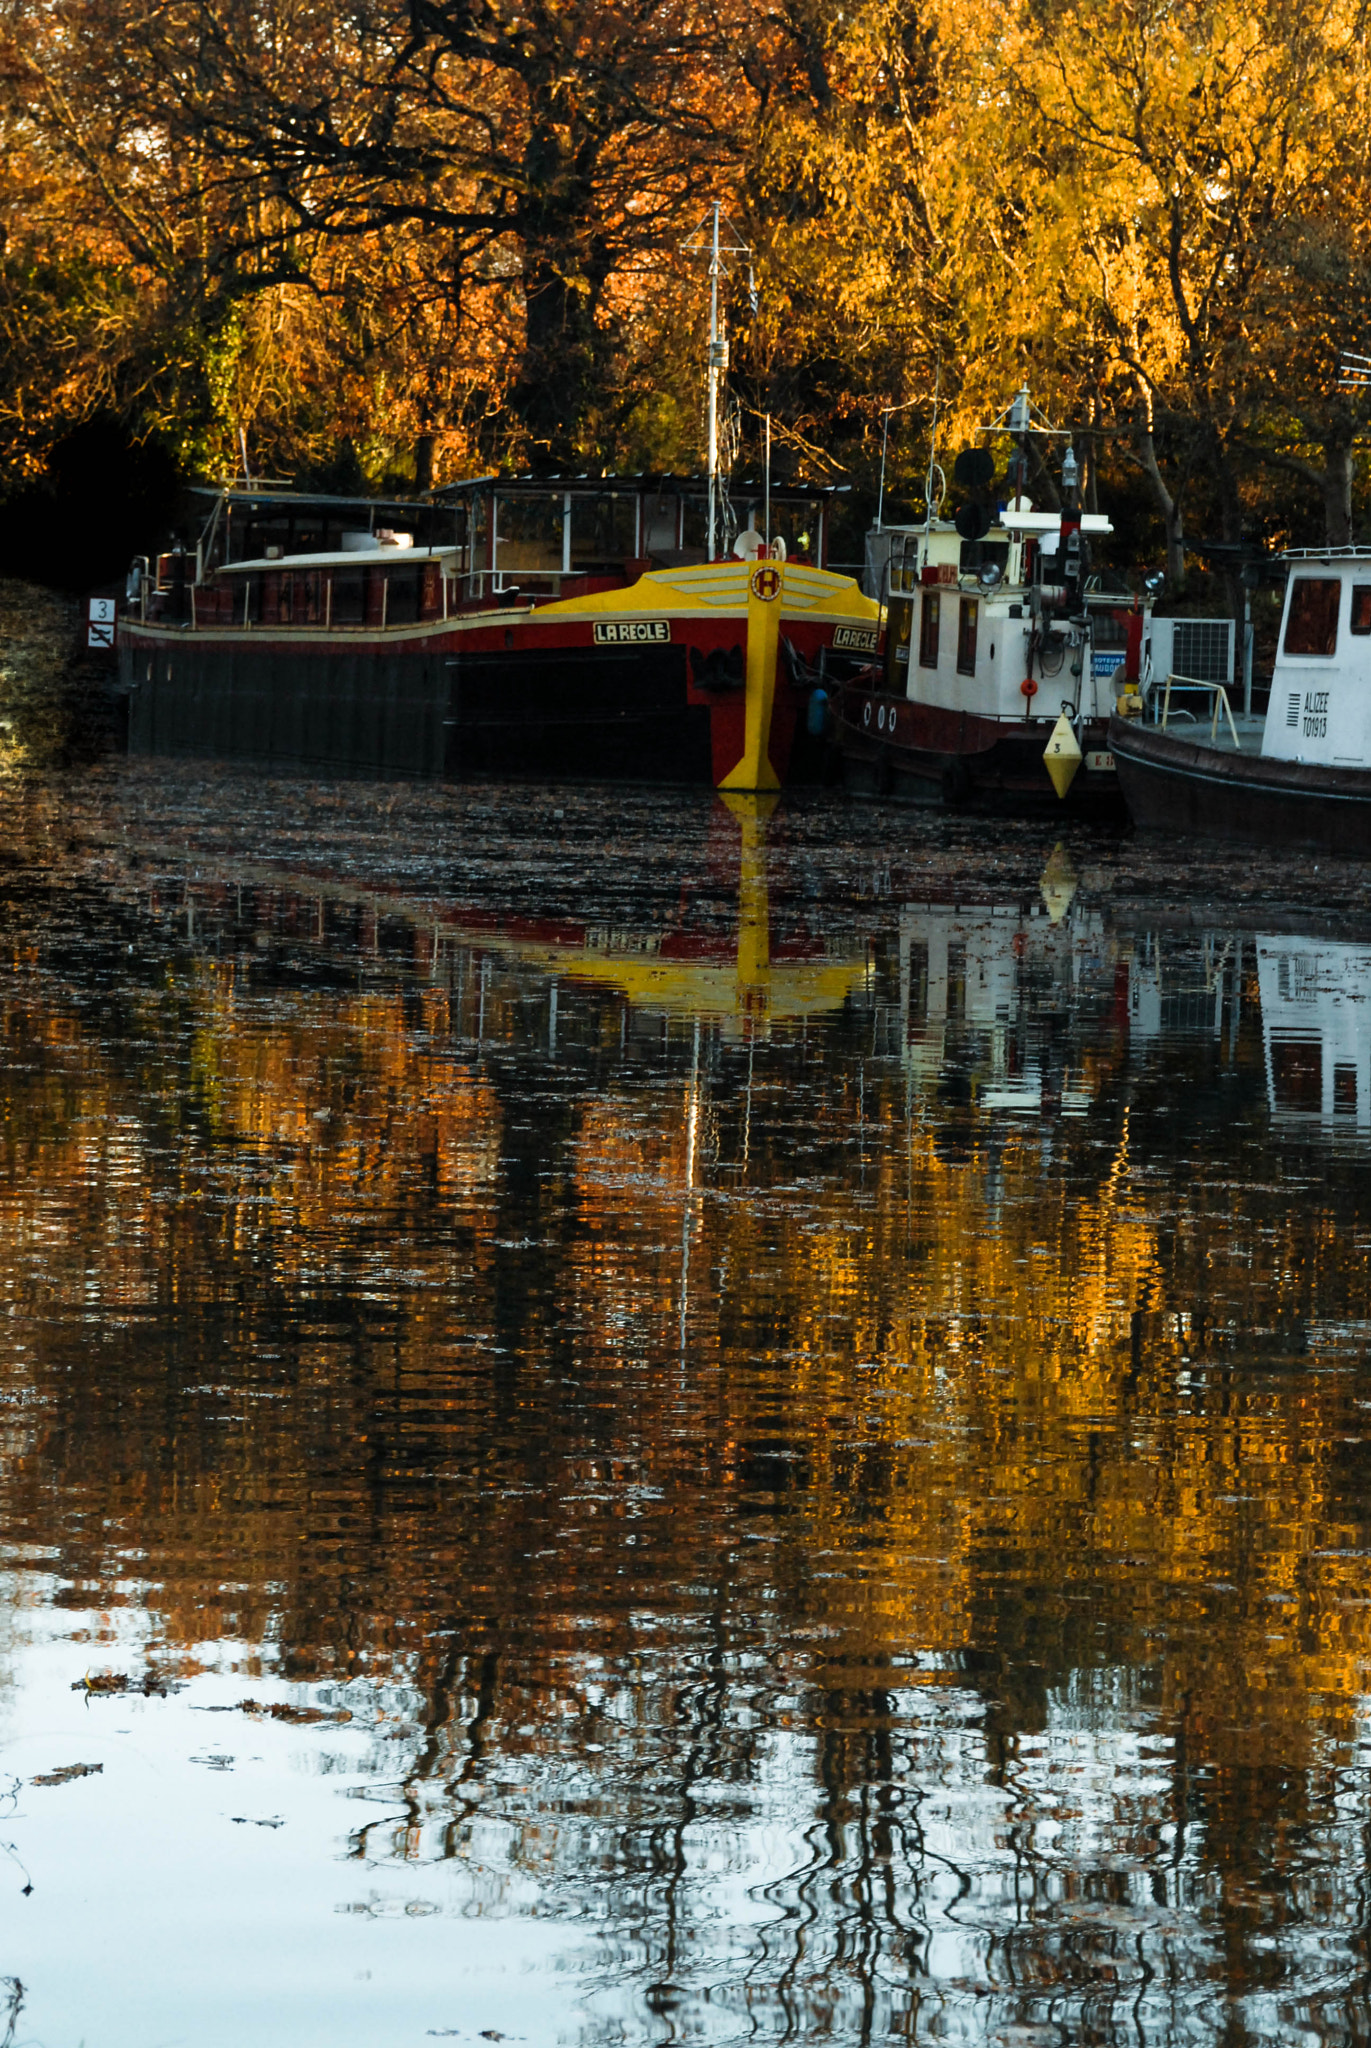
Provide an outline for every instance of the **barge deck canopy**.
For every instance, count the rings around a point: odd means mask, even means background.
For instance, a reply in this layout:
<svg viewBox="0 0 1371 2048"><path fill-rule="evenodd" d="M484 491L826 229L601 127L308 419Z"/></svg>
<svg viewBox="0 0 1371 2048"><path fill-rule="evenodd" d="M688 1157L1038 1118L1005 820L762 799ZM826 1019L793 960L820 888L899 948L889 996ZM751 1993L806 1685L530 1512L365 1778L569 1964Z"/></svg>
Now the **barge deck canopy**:
<svg viewBox="0 0 1371 2048"><path fill-rule="evenodd" d="M670 568L706 561L707 481L703 476L653 472L634 475L474 476L443 486L422 499L366 498L259 486L195 487L196 495L214 500L193 556L196 581L225 568L315 557L409 544L415 552L457 556L448 573L469 579L469 596L493 595L513 582L557 596L562 578L611 575L628 580L650 567ZM771 535L784 541L787 555L828 567L832 507L851 487L838 485L743 476L728 483L723 555L730 554L733 534L757 520L769 503Z"/></svg>

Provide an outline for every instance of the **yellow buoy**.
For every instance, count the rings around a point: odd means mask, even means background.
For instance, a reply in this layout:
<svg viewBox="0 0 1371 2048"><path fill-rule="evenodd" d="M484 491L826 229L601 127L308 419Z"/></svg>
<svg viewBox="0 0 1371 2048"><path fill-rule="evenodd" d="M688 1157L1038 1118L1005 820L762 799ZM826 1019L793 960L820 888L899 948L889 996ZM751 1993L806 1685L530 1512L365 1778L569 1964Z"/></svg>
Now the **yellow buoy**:
<svg viewBox="0 0 1371 2048"><path fill-rule="evenodd" d="M1048 772L1059 799L1064 799L1081 764L1083 756L1073 728L1064 711L1056 722L1043 757Z"/></svg>

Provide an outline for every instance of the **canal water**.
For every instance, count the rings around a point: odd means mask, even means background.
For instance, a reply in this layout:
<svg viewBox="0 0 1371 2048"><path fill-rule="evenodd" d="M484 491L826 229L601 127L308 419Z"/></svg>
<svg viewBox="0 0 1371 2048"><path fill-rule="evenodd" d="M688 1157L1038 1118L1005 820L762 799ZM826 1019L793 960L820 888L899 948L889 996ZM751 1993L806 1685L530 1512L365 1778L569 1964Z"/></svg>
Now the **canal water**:
<svg viewBox="0 0 1371 2048"><path fill-rule="evenodd" d="M122 766L12 792L3 906L0 1210L0 2042L95 2048L523 2043L1349 2043L1367 2038L1371 1787L1371 870L876 808L649 791L383 789Z"/></svg>

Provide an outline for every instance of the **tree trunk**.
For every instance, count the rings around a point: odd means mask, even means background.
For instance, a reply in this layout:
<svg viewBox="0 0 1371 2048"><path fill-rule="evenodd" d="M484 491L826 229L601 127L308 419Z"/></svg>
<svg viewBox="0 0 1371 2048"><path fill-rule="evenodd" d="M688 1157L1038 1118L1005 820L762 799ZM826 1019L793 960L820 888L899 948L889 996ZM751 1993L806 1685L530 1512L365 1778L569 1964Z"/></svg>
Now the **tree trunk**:
<svg viewBox="0 0 1371 2048"><path fill-rule="evenodd" d="M1180 595L1185 585L1184 516L1179 499L1170 492L1163 478L1155 447L1154 435L1150 427L1143 427L1138 434L1138 454L1163 519L1166 536L1166 571L1168 584L1173 594Z"/></svg>
<svg viewBox="0 0 1371 2048"><path fill-rule="evenodd" d="M1093 514L1099 513L1098 485L1098 453L1096 436L1093 431L1087 430L1076 437L1081 445L1081 452L1084 471L1084 488L1082 494L1083 509Z"/></svg>
<svg viewBox="0 0 1371 2048"><path fill-rule="evenodd" d="M594 224L594 200L587 178L558 135L553 122L554 105L547 120L535 127L525 151L526 196L519 210L518 227L524 253L525 340L521 372L511 399L536 453L562 466L584 453L590 415L603 385L608 348L595 317L611 264Z"/></svg>
<svg viewBox="0 0 1371 2048"><path fill-rule="evenodd" d="M1239 547L1242 541L1242 506L1235 469L1221 437L1217 431L1212 436L1211 456L1220 499L1222 540L1231 547ZM1240 630L1245 608L1245 593L1235 555L1224 556L1223 579L1227 614L1236 620Z"/></svg>
<svg viewBox="0 0 1371 2048"><path fill-rule="evenodd" d="M1352 544L1352 449L1350 435L1336 428L1324 439L1323 448L1325 460L1320 482L1324 505L1326 543L1331 547L1342 547Z"/></svg>

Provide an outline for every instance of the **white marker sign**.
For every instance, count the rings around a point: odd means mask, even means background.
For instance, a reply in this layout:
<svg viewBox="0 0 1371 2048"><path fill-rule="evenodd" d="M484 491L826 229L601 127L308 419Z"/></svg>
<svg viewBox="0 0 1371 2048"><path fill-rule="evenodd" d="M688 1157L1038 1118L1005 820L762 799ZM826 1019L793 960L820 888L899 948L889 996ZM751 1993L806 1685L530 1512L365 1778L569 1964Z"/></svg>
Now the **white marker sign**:
<svg viewBox="0 0 1371 2048"><path fill-rule="evenodd" d="M113 649L115 642L116 620L116 601L111 598L92 597L88 601L88 623L87 644L90 649Z"/></svg>

